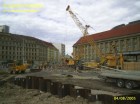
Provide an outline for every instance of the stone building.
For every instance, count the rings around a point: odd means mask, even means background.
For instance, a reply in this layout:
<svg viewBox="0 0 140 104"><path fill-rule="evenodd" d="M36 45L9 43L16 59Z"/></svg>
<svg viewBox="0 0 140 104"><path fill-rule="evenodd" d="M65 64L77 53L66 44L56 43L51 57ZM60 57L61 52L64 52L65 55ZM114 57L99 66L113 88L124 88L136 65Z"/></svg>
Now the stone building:
<svg viewBox="0 0 140 104"><path fill-rule="evenodd" d="M116 48L117 53L123 53L126 62L127 61L140 61L140 21L139 21L130 22L130 23L126 25L123 24L115 27L110 30L94 34L83 37L80 38L73 46L73 53L76 58L77 53L78 54L83 53L83 59L86 61L95 60L97 57L96 51L93 48L89 43L90 38L91 39L94 40L101 51L103 53L113 53L112 45L114 45ZM82 48L82 52L81 50Z"/></svg>
<svg viewBox="0 0 140 104"><path fill-rule="evenodd" d="M15 61L19 63L34 63L39 64L51 62L56 63L58 62L58 51L51 43L44 41L38 39L33 37L27 36L19 35L8 33L0 32L0 64L5 63L13 61Z"/></svg>

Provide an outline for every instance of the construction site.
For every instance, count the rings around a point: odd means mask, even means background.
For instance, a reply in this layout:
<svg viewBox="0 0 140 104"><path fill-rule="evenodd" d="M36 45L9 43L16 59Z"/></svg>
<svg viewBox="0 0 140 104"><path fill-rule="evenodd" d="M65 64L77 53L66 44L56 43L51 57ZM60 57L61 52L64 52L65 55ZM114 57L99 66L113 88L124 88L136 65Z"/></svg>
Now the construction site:
<svg viewBox="0 0 140 104"><path fill-rule="evenodd" d="M76 25L81 31L82 35L79 40L74 43L73 48L72 57L66 57L64 56L58 57L58 50L53 44L37 39L33 37L23 36L16 35L8 33L0 32L1 43L0 46L1 51L0 60L1 64L0 77L0 104L140 104L140 20L131 22L127 24L122 24L111 29L107 31L102 32L93 34L89 34L88 29L92 27L89 25L83 25L77 16L73 11L69 4L66 8L66 12L68 12L70 16L73 20ZM16 39L17 47L16 45L17 51L15 48L11 49L10 46L6 46L2 44L5 38L10 39L9 41ZM4 61L8 56L10 60ZM16 56L16 61L11 58L15 58ZM29 53L31 48L31 54ZM15 50L16 52L14 56Z"/></svg>

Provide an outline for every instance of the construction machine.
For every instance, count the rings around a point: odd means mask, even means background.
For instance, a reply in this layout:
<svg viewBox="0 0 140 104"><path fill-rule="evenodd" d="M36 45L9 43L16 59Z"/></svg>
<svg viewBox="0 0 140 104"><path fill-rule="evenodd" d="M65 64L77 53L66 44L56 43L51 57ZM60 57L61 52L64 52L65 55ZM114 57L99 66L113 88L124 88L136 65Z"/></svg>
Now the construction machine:
<svg viewBox="0 0 140 104"><path fill-rule="evenodd" d="M108 53L104 53L97 47L96 42L92 39L91 38L89 44L93 47L96 52L97 55L99 59L99 64L102 66L106 66L114 68L122 69L123 67L123 61L124 63L123 54L122 53L118 53L116 47L116 45L115 44L111 44L111 50L113 50L113 52Z"/></svg>
<svg viewBox="0 0 140 104"><path fill-rule="evenodd" d="M91 26L87 25L83 26L83 25L77 17L71 9L69 4L66 9L66 12L67 10L74 21L75 23L79 28L83 34L85 36L89 34L88 32L88 28Z"/></svg>
<svg viewBox="0 0 140 104"><path fill-rule="evenodd" d="M77 25L84 36L85 36L90 33L87 32L89 31L87 31L90 26L88 25L83 26L83 25L80 21L72 10L71 9L69 4L66 9L66 12L67 10L74 21L76 25ZM77 52L79 53L75 55L74 53L73 59L70 59L73 61L71 61L74 67L75 65L76 69L77 67L80 68L78 67L82 68L80 67L84 65L81 65L84 63L82 62L83 52L82 51L83 49L84 48L79 46L79 50L82 52Z"/></svg>
<svg viewBox="0 0 140 104"><path fill-rule="evenodd" d="M73 60L77 60L75 64L75 66L79 67L79 68L83 69L84 66L85 67L90 67L90 68L94 67L94 68L98 67L105 66L109 67L122 69L123 65L123 58L122 54L117 54L116 51L116 47L114 48L115 47L111 47L115 50L114 53L109 54L103 53L101 51L98 46L97 47L95 40L94 42L93 38L90 38L89 43L93 48L96 52L96 54L99 60L98 61L84 62L82 61L83 55L80 55L85 53L80 50L84 50L84 48L81 44L81 47L79 44L79 50L81 51L76 54L73 55L75 55ZM78 26L81 31L83 35L84 36L85 36L89 35L88 30L88 28L92 27L90 25L86 25L84 26L77 17L75 13L71 10L70 5L68 5L66 9L66 12L67 10L74 21L77 26ZM83 67L81 67L82 65ZM79 58L76 58L77 57Z"/></svg>
<svg viewBox="0 0 140 104"><path fill-rule="evenodd" d="M9 71L11 74L15 73L16 74L21 73L25 73L26 69L28 68L29 64L24 64L18 65L15 63L10 63L8 64L9 68Z"/></svg>
<svg viewBox="0 0 140 104"><path fill-rule="evenodd" d="M65 61L67 66L72 67L74 67L75 63L75 59L74 61L73 58L66 58Z"/></svg>

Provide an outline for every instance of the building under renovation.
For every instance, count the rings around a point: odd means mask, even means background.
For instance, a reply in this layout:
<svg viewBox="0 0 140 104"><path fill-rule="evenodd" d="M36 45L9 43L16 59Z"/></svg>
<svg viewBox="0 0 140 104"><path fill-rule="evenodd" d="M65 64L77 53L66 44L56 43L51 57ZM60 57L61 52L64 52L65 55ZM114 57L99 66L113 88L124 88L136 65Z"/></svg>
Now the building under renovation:
<svg viewBox="0 0 140 104"><path fill-rule="evenodd" d="M38 39L33 37L20 35L12 34L10 33L0 32L0 62L1 64L4 63L15 61L20 63L24 62L31 63L35 63L39 64L44 63L57 63L58 61L58 51L51 43L44 41Z"/></svg>
<svg viewBox="0 0 140 104"><path fill-rule="evenodd" d="M123 24L115 27L110 30L94 34L86 36L81 37L73 46L73 54L76 58L76 55L81 53L84 55L81 55L84 61L86 61L95 60L97 57L96 51L92 48L94 47L90 45L89 40L92 39L96 42L96 44L102 53L106 54L107 53L113 53L112 45L114 45L116 47L117 53L123 53L126 62L127 61L140 61L140 21L133 21L135 22L131 22L128 24L127 25Z"/></svg>

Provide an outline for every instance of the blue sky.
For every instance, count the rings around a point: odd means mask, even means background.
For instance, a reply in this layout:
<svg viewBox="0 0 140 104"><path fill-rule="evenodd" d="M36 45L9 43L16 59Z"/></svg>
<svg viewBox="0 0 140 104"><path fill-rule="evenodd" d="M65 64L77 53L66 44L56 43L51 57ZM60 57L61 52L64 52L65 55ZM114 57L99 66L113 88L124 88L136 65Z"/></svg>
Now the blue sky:
<svg viewBox="0 0 140 104"><path fill-rule="evenodd" d="M0 0L0 25L9 25L10 27L10 32L13 33L24 35L31 36L50 42L59 43L64 43L66 46L66 53L71 54L72 52L72 46L82 35L81 31L79 29L75 24L70 16L65 10L68 4L69 5L70 5L73 11L76 12L81 20L83 19L87 22L83 24L88 24L92 26L95 30L90 29L88 33L92 34L108 30L119 24L127 24L127 23L132 21L139 20L140 18L140 1L138 0ZM32 13L24 12L23 13L17 12L14 13L10 12L3 12L4 9L10 10L13 8L3 7L4 4L39 4L43 6L40 8L34 8L39 11L37 12ZM25 8L15 8L18 9L28 9L27 7Z"/></svg>

